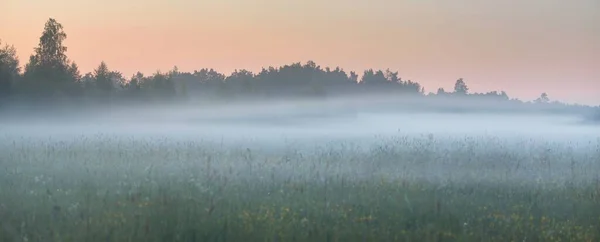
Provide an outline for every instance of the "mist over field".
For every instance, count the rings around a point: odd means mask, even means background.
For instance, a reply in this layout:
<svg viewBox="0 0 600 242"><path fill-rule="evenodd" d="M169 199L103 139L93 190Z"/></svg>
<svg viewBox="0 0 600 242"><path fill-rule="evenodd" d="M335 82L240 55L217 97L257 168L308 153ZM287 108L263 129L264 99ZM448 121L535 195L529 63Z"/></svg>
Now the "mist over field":
<svg viewBox="0 0 600 242"><path fill-rule="evenodd" d="M27 120L12 119L5 115L1 120L4 132L27 135L48 135L59 136L102 133L112 133L118 135L150 136L155 135L168 136L172 138L186 138L208 140L237 140L250 138L266 142L273 141L277 143L281 138L322 140L337 139L368 139L378 136L398 135L398 133L415 135L424 134L447 135L493 135L507 138L514 137L543 137L566 141L599 137L600 126L582 124L582 117L577 115L515 112L465 112L461 113L441 112L434 110L399 110L374 108L380 103L368 100L354 101L344 99L324 101L315 100L291 101L282 100L268 103L236 104L195 107L191 105L173 105L133 107L124 106L90 111L80 110L64 111L59 115L50 116L31 114Z"/></svg>
<svg viewBox="0 0 600 242"><path fill-rule="evenodd" d="M83 138L94 142L106 139L146 142L150 147L165 141L167 145L179 146L183 142L197 142L214 145L218 150L237 149L248 149L280 155L290 151L310 153L321 147L339 148L343 144L352 144L355 152L370 153L374 147L387 145L400 137L404 139L435 139L438 149L452 149L453 142L470 140L483 149L517 149L522 142L531 142L539 144L550 144L558 147L567 146L575 152L593 151L600 136L600 127L581 124L579 116L517 113L447 113L431 111L395 111L369 108L376 105L376 100L364 100L359 103L340 99L323 102L309 100L297 101L282 101L277 103L227 104L212 108L181 105L170 105L143 108L137 107L123 107L91 112L70 111L61 116L54 116L45 118L42 114L32 121L5 121L1 129L4 136L9 139L24 139L35 142L74 142ZM427 177L428 172L439 169L436 164L427 164L428 171L424 171L418 176ZM344 169L363 173L360 168L348 165ZM485 143L491 139L499 143ZM488 172L497 172L491 167ZM461 169L456 169L457 173L462 173Z"/></svg>
<svg viewBox="0 0 600 242"><path fill-rule="evenodd" d="M162 241L230 241L313 241L334 236L340 241L480 241L481 237L493 237L495 242L513 238L535 237L548 242L553 238L571 238L594 239L600 236L594 228L600 222L590 211L600 210L600 163L600 126L581 124L581 117L576 115L512 112L445 112L372 108L367 101L353 103L341 99L327 101L284 101L275 103L225 104L212 107L195 107L190 105L124 106L84 111L62 111L61 115L29 114L29 119L21 120L4 116L0 128L0 164L2 168L0 194L0 214L3 218L0 237L10 242L19 237L34 241L115 241ZM502 218L497 216L512 216L504 225L496 225ZM548 229L537 224L548 219ZM505 231L495 236L495 228Z"/></svg>
<svg viewBox="0 0 600 242"><path fill-rule="evenodd" d="M600 107L558 102L544 91L534 100L519 100L502 91L472 92L463 77L456 80L453 90L438 89L427 94L419 82L402 79L397 71L365 69L361 75L339 68L322 67L313 61L266 68L257 73L239 69L227 76L209 67L184 73L177 68L148 75L139 72L128 78L103 62L92 72L81 74L78 65L67 57L62 24L51 18L46 24L40 42L22 71L13 46L0 46L0 241L48 242L195 241L311 241L436 241L550 241L600 241Z"/></svg>

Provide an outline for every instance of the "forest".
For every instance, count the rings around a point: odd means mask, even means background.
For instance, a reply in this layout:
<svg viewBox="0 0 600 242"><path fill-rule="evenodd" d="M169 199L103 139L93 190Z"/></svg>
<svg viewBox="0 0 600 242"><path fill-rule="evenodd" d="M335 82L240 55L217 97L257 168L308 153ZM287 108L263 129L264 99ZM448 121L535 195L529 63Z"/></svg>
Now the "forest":
<svg viewBox="0 0 600 242"><path fill-rule="evenodd" d="M0 107L9 109L25 105L44 106L85 105L119 105L125 103L138 103L145 104L175 102L220 103L229 103L239 101L285 99L324 99L343 96L356 98L384 94L395 99L390 105L397 108L430 109L437 111L537 111L560 113L574 113L588 117L597 117L598 108L575 104L567 104L551 100L547 93L543 93L534 101L525 101L510 97L505 91L491 91L484 93L471 92L465 80L459 78L455 81L454 90L437 89L435 93L425 93L424 87L417 81L402 79L397 71L369 69L360 74L353 71L348 72L340 67L322 67L312 61L293 63L277 67L267 66L257 73L241 69L227 75L210 68L204 68L190 72L180 72L176 66L168 71L159 71L149 75L139 72L128 78L117 70L110 69L108 63L102 62L91 72L81 73L77 64L67 56L67 48L63 43L67 37L62 25L51 17L45 24L39 43L22 69L14 46L0 41ZM404 100L412 100L409 104Z"/></svg>

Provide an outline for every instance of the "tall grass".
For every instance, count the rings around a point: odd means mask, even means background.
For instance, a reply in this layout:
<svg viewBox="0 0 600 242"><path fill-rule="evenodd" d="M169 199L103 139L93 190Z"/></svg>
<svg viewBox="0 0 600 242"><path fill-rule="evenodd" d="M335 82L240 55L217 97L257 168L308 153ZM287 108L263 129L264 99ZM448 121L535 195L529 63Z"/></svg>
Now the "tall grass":
<svg viewBox="0 0 600 242"><path fill-rule="evenodd" d="M332 143L309 149L289 145L283 150L250 149L242 145L234 147L215 143L162 137L142 138L105 135L39 139L6 135L0 141L0 241L318 241L600 241L600 142L556 143L525 138L510 140L490 136L466 137L403 136L382 140L369 146L350 142Z"/></svg>

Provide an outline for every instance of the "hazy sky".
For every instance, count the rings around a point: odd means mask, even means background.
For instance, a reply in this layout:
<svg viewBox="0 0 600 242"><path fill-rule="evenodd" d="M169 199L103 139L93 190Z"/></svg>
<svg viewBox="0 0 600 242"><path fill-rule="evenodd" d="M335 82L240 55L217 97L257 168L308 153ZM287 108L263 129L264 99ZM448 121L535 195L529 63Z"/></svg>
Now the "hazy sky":
<svg viewBox="0 0 600 242"><path fill-rule="evenodd" d="M439 87L450 89L457 78L463 77L473 91L505 90L512 96L531 100L546 91L551 98L572 102L600 104L600 0L494 0L356 0L352 1L282 0L97 0L0 0L0 39L15 46L23 65L36 46L46 20L51 17L62 23L67 34L68 56L79 65L82 73L91 71L102 61L129 76L139 70L148 75L158 69L167 70L176 65L183 71L212 67L227 74L234 70L243 68L257 71L264 66L275 66L300 61L313 60L321 66L339 66L349 70L361 71L370 68L398 70L403 78L423 83L428 91L434 91Z"/></svg>

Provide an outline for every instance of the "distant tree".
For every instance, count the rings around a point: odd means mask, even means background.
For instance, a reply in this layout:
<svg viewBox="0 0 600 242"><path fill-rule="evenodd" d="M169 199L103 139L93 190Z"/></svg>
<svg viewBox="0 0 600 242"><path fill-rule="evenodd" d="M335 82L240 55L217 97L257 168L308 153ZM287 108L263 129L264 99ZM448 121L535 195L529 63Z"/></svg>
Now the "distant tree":
<svg viewBox="0 0 600 242"><path fill-rule="evenodd" d="M407 94L424 97L424 87L417 82L402 79L397 71L368 69L364 71L361 77L353 70L348 73L339 67L333 68L323 67L310 60L303 64L298 62L276 67L270 66L255 74L246 70L236 70L229 75L225 75L213 69L205 68L191 72L181 72L177 66L165 73L159 71L152 75L146 76L139 72L126 81L120 72L110 70L105 62L101 62L99 66L91 72L82 76L76 63L69 60L66 54L67 48L62 44L67 37L62 25L52 18L46 22L38 44L25 67L22 75L14 47L0 44L0 99L9 95L26 95L45 98L83 95L88 96L108 96L113 97L148 98L158 101L176 97L186 100L193 100L217 98L226 100L235 97L278 97L283 98L297 96L327 97L338 95L358 95L362 93L377 94ZM496 91L477 93L469 93L469 88L461 77L455 83L453 92L448 92L442 88L438 89L436 94L431 93L426 96L443 96L452 97L469 96L472 102L486 101L505 102L512 108L526 103L514 98L509 98L505 91ZM533 103L549 103L550 99L546 93L542 93ZM556 107L560 107L557 102L552 102Z"/></svg>
<svg viewBox="0 0 600 242"><path fill-rule="evenodd" d="M95 78L93 73L89 72L88 72L80 78L80 82L84 91L90 91L94 89L95 89Z"/></svg>
<svg viewBox="0 0 600 242"><path fill-rule="evenodd" d="M204 68L198 71L194 71L191 76L195 79L196 85L186 85L195 89L197 93L208 94L203 96L215 98L219 98L223 92L224 88L223 87L224 81L226 77L224 74L220 73L213 69Z"/></svg>
<svg viewBox="0 0 600 242"><path fill-rule="evenodd" d="M226 76L222 74L211 68L210 69L206 68L204 68L199 71L194 71L193 75L197 77L202 84L205 84L211 86L218 86L220 83L224 81L225 77Z"/></svg>
<svg viewBox="0 0 600 242"><path fill-rule="evenodd" d="M171 71L169 71L168 75L171 77L176 77L182 73L180 72L178 67L176 66L174 66Z"/></svg>
<svg viewBox="0 0 600 242"><path fill-rule="evenodd" d="M75 62L72 62L67 71L68 72L68 76L70 77L72 81L76 82L80 82L82 77L78 66Z"/></svg>
<svg viewBox="0 0 600 242"><path fill-rule="evenodd" d="M141 83L141 88L146 90L146 94L149 94L151 98L172 98L176 96L176 89L173 80L168 73L165 73L158 71L152 76L146 79Z"/></svg>
<svg viewBox="0 0 600 242"><path fill-rule="evenodd" d="M539 97L533 102L540 103L549 103L550 100L547 93L546 94L545 92L541 94L540 97Z"/></svg>
<svg viewBox="0 0 600 242"><path fill-rule="evenodd" d="M454 86L454 93L456 94L463 95L467 95L469 90L468 86L466 84L463 80L462 78L461 78L457 80Z"/></svg>
<svg viewBox="0 0 600 242"><path fill-rule="evenodd" d="M255 76L252 72L244 69L240 70L234 70L229 76L225 78L224 82L230 89L232 91L236 93L246 95L254 93L256 88L254 84L254 80Z"/></svg>
<svg viewBox="0 0 600 242"><path fill-rule="evenodd" d="M108 68L107 64L103 61L99 64L99 65L94 71L93 75L95 86L94 84L95 88L104 94L107 94L113 91L114 88L111 72Z"/></svg>
<svg viewBox="0 0 600 242"><path fill-rule="evenodd" d="M18 57L16 55L16 50L13 45L9 46L9 45L2 46L2 42L0 39L0 99L7 97L13 93L16 81L20 74L20 70Z"/></svg>
<svg viewBox="0 0 600 242"><path fill-rule="evenodd" d="M139 98L142 93L142 85L145 81L146 78L144 76L141 72L137 72L136 74L131 77L127 83L124 83L124 88L123 88L127 96L133 98Z"/></svg>
<svg viewBox="0 0 600 242"><path fill-rule="evenodd" d="M127 84L126 83L125 89L130 90L140 90L141 88L141 83L145 82L144 81L144 76L141 72L137 72L136 74L132 76Z"/></svg>
<svg viewBox="0 0 600 242"><path fill-rule="evenodd" d="M399 83L401 84L401 90L402 88L403 92L407 92L412 94L416 94L423 95L425 91L423 87L417 82L414 82L410 80L407 81Z"/></svg>
<svg viewBox="0 0 600 242"><path fill-rule="evenodd" d="M41 38L40 36L38 47L35 48L35 53L30 56L29 62L25 67L24 77L29 84L28 87L33 89L34 95L49 96L59 93L70 94L74 94L78 90L78 86L79 71L76 64L71 64L66 55L67 47L64 46L63 43L67 36L63 30L63 26L54 19L50 18L46 23Z"/></svg>
<svg viewBox="0 0 600 242"><path fill-rule="evenodd" d="M327 86L335 86L353 84L351 80L349 78L347 74L342 68L338 67L337 67L333 70L330 69L332 68L326 67L323 72L320 73L320 77L317 77Z"/></svg>
<svg viewBox="0 0 600 242"><path fill-rule="evenodd" d="M125 89L126 87L127 82L126 78L124 78L122 73L118 71L111 71L109 76L110 76L112 87L113 85L113 91L120 91Z"/></svg>
<svg viewBox="0 0 600 242"><path fill-rule="evenodd" d="M367 69L369 70L365 70L361 79L360 84L367 85L378 85L385 84L389 83L389 79L386 76L383 71L379 70L376 71L372 69Z"/></svg>
<svg viewBox="0 0 600 242"><path fill-rule="evenodd" d="M446 94L446 90L445 92L444 88L438 88L437 92L435 93L438 95L445 95Z"/></svg>
<svg viewBox="0 0 600 242"><path fill-rule="evenodd" d="M393 72L388 69L386 69L385 74L385 76L389 83L394 84L402 84L402 81L400 77L398 77L398 72Z"/></svg>
<svg viewBox="0 0 600 242"><path fill-rule="evenodd" d="M351 71L349 77L349 81L350 79L351 83L356 84L358 83L358 74L355 73L357 72Z"/></svg>

